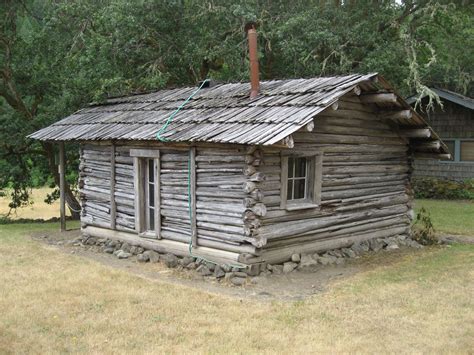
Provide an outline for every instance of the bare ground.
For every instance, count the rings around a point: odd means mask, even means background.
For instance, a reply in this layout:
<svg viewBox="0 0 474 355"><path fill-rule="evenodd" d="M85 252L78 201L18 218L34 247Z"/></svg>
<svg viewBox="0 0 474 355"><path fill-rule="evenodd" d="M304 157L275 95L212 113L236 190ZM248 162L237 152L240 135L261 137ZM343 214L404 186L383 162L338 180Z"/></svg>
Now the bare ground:
<svg viewBox="0 0 474 355"><path fill-rule="evenodd" d="M73 246L71 242L81 233L78 229L64 232L33 233L32 239L45 243L63 252L94 260L103 265L126 271L145 279L187 286L215 294L224 294L228 296L239 298L255 298L261 300L291 300L295 301L302 300L314 294L323 292L334 282L343 280L358 273L374 269L382 264L388 266L397 262L404 256L414 254L419 251L412 249L403 249L388 252L383 250L377 253L372 252L358 258L349 260L341 265L320 266L311 270L300 271L296 270L288 274L261 276L255 278L243 287L238 287L219 281L212 277L203 277L194 270L187 270L182 268L170 269L161 263L138 263L135 257L128 259L118 259L114 255L103 253L95 246Z"/></svg>

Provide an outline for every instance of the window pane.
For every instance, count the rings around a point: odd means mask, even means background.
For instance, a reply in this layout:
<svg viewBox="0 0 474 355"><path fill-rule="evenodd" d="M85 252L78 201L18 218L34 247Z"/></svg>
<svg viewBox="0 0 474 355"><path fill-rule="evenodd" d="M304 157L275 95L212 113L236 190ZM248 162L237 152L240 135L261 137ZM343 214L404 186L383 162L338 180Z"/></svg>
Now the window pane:
<svg viewBox="0 0 474 355"><path fill-rule="evenodd" d="M305 177L306 175L306 158L296 158L295 161L295 177Z"/></svg>
<svg viewBox="0 0 474 355"><path fill-rule="evenodd" d="M306 179L296 179L298 180L294 180L294 199L304 199L305 197L305 187Z"/></svg>
<svg viewBox="0 0 474 355"><path fill-rule="evenodd" d="M455 149L455 142L451 140L444 140L444 142L447 146L452 157L452 159L454 159Z"/></svg>
<svg viewBox="0 0 474 355"><path fill-rule="evenodd" d="M292 178L293 177L294 167L294 158L288 158L288 178Z"/></svg>
<svg viewBox="0 0 474 355"><path fill-rule="evenodd" d="M148 192L149 206L153 207L154 205L155 207L154 194L154 184L149 184L148 187Z"/></svg>
<svg viewBox="0 0 474 355"><path fill-rule="evenodd" d="M461 141L460 144L460 160L463 161L474 161L474 141Z"/></svg>
<svg viewBox="0 0 474 355"><path fill-rule="evenodd" d="M287 193L287 200L291 200L293 195L293 180L288 180Z"/></svg>
<svg viewBox="0 0 474 355"><path fill-rule="evenodd" d="M149 208L149 230L153 230L155 229L154 222L154 210L155 209Z"/></svg>
<svg viewBox="0 0 474 355"><path fill-rule="evenodd" d="M153 159L149 159L148 162L148 178L150 182L154 182L154 161Z"/></svg>

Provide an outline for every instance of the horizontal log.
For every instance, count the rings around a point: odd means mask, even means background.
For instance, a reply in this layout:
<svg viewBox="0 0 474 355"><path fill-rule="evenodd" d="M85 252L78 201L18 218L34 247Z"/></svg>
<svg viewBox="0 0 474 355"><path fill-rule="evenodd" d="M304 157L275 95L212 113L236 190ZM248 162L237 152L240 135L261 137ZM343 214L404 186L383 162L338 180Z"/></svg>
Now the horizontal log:
<svg viewBox="0 0 474 355"><path fill-rule="evenodd" d="M427 128L425 129L403 129L399 130L400 135L404 137L411 138L427 138L431 137L431 130Z"/></svg>
<svg viewBox="0 0 474 355"><path fill-rule="evenodd" d="M411 110L399 110L395 111L380 111L379 115L378 116L382 119L389 119L393 120L402 119L410 120L411 119L413 115Z"/></svg>
<svg viewBox="0 0 474 355"><path fill-rule="evenodd" d="M397 102L397 96L393 93L364 93L359 96L361 102L366 103L375 103L392 104L396 104Z"/></svg>

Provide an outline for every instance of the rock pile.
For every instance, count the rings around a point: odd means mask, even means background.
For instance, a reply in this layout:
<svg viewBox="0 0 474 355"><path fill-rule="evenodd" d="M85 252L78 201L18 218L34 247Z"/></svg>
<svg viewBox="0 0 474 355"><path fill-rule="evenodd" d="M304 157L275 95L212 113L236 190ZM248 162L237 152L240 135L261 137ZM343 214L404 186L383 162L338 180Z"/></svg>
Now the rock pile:
<svg viewBox="0 0 474 355"><path fill-rule="evenodd" d="M240 287L248 282L250 271L244 272L239 268L226 265L219 265L190 256L180 257L170 253L162 254L153 250L149 250L120 241L84 235L73 241L72 245L78 245L95 247L100 251L114 255L119 259L135 258L139 262L144 263L148 262L153 263L161 262L170 268L177 268L189 270L194 270L202 276L220 281L225 281ZM349 248L334 249L323 253L303 254L292 254L291 260L282 264L264 265L260 269L261 275L282 274L287 274L297 270L310 270L322 266L343 264L347 259L356 258L365 253L372 251L377 252L383 250L390 251L406 247L421 248L422 246L415 241L404 235L394 237L374 239L355 243ZM250 282L257 282L254 277Z"/></svg>

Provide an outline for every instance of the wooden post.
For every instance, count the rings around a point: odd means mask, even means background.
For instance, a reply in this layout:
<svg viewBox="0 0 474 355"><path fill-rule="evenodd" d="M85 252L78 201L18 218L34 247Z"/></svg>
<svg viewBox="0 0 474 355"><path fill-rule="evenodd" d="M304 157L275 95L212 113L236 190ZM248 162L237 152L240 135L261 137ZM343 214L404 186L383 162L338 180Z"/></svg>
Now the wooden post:
<svg viewBox="0 0 474 355"><path fill-rule="evenodd" d="M60 186L60 231L62 232L66 230L65 201L65 155L64 142L59 142L59 164Z"/></svg>
<svg viewBox="0 0 474 355"><path fill-rule="evenodd" d="M111 150L111 163L110 168L111 166L110 175L110 210L111 228L114 229L116 228L116 212L115 189L115 173L116 157L115 159L116 149L115 144L112 143Z"/></svg>
<svg viewBox="0 0 474 355"><path fill-rule="evenodd" d="M189 155L190 162L189 167L190 165L190 193L191 205L190 203L191 211L191 221L190 219L191 227L192 236L191 234L192 247L197 247L197 233L196 210L196 164L195 160L196 156L196 148L191 146L190 151L190 157Z"/></svg>

